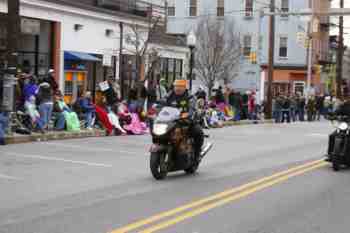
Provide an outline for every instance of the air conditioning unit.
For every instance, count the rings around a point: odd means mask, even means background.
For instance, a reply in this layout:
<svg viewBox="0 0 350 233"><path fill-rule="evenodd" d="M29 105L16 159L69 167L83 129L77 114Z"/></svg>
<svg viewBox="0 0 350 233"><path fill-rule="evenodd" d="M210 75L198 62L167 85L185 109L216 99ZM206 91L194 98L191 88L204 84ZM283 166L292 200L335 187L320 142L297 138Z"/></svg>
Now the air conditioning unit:
<svg viewBox="0 0 350 233"><path fill-rule="evenodd" d="M119 2L120 1L106 0L97 0L97 5L100 6L106 7L107 6L111 6L120 5Z"/></svg>
<svg viewBox="0 0 350 233"><path fill-rule="evenodd" d="M245 18L250 19L253 17L253 11L246 11L245 14Z"/></svg>

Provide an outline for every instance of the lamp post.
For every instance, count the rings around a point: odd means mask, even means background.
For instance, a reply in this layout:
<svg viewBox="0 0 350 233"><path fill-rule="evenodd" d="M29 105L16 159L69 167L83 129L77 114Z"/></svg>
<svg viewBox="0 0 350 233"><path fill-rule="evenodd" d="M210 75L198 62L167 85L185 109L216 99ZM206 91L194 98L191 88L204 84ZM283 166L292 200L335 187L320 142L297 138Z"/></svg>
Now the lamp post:
<svg viewBox="0 0 350 233"><path fill-rule="evenodd" d="M129 78L128 83L128 96L126 98L128 99L129 98L132 85L132 64L133 64L132 60L128 60L128 71L129 69L128 76L128 80Z"/></svg>
<svg viewBox="0 0 350 233"><path fill-rule="evenodd" d="M193 76L194 58L194 51L196 44L197 39L196 36L192 30L188 35L187 38L187 44L190 49L190 69L189 76L190 86L189 88L192 93L192 86Z"/></svg>

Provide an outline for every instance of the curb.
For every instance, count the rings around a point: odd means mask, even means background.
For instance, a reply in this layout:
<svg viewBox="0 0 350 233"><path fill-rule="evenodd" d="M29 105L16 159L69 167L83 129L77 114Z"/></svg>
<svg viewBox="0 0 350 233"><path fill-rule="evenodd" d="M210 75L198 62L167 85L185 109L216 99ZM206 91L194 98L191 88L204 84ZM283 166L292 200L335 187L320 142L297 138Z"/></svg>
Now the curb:
<svg viewBox="0 0 350 233"><path fill-rule="evenodd" d="M248 120L244 120L242 121L233 121L225 122L223 123L223 127L212 127L215 128L221 128L237 126L251 125L262 124L273 124L274 122L274 120L260 120L254 121Z"/></svg>
<svg viewBox="0 0 350 233"><path fill-rule="evenodd" d="M5 145L17 144L46 141L61 140L72 139L76 139L96 137L104 137L108 134L103 130L98 130L88 131L84 131L74 132L53 132L45 134L37 134L37 133L30 135L25 135L5 136ZM230 122L224 122L222 127L211 127L211 129L224 128L228 127L239 126L259 124L272 124L275 122L272 120L262 120L258 121L242 120L244 121Z"/></svg>
<svg viewBox="0 0 350 233"><path fill-rule="evenodd" d="M41 134L23 135L7 136L5 138L5 143L6 145L15 144L27 143L31 142L50 141L56 140L75 139L81 138L98 137L103 137L107 135L105 131L101 130L92 130L94 131L90 131L68 132L57 132L53 133Z"/></svg>

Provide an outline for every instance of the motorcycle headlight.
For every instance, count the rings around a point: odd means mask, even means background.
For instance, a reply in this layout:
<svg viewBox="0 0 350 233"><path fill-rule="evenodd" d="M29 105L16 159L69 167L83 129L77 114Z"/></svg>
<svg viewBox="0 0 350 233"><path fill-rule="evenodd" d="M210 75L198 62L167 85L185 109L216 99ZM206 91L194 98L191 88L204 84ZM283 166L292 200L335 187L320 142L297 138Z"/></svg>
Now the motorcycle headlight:
<svg viewBox="0 0 350 233"><path fill-rule="evenodd" d="M347 130L349 127L349 125L345 122L343 122L339 124L338 128L343 131Z"/></svg>
<svg viewBox="0 0 350 233"><path fill-rule="evenodd" d="M163 124L155 124L153 127L153 133L156 135L160 136L166 134L168 126L169 125Z"/></svg>

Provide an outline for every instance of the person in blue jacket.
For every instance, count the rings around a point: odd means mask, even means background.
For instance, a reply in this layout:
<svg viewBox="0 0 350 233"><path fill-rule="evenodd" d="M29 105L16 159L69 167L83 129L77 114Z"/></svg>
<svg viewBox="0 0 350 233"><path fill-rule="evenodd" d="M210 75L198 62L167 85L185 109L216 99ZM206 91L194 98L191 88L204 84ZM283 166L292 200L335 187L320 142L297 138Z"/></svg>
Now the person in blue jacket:
<svg viewBox="0 0 350 233"><path fill-rule="evenodd" d="M5 145L5 132L8 126L8 115L7 113L3 111L2 107L3 97L3 74L1 69L0 71L0 145Z"/></svg>
<svg viewBox="0 0 350 233"><path fill-rule="evenodd" d="M5 132L8 126L8 118L6 113L2 112L0 112L0 145L5 145Z"/></svg>
<svg viewBox="0 0 350 233"><path fill-rule="evenodd" d="M92 129L93 127L96 115L96 112L95 107L92 101L92 99L91 92L86 92L84 96L84 97L79 100L79 104L85 116L86 124L86 128L88 129Z"/></svg>

